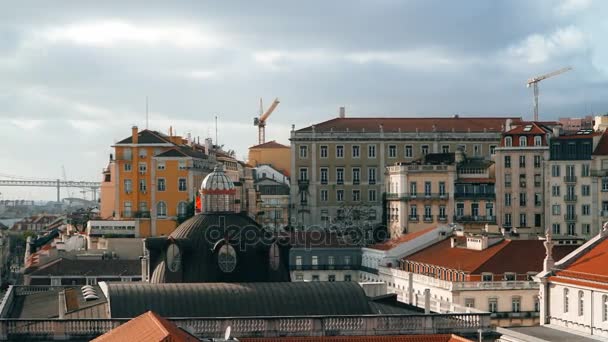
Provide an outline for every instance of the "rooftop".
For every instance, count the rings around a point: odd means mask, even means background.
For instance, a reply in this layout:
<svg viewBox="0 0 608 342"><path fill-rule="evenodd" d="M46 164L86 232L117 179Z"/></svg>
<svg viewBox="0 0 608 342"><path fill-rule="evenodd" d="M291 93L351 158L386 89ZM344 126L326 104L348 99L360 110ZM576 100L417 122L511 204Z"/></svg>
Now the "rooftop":
<svg viewBox="0 0 608 342"><path fill-rule="evenodd" d="M120 342L124 341L137 342L162 342L166 341L177 342L201 341L199 339L176 326L175 324L163 318L151 311L147 312L94 339L93 342Z"/></svg>
<svg viewBox="0 0 608 342"><path fill-rule="evenodd" d="M146 129L138 132L138 144L163 144L172 143L166 137L165 135L159 132ZM130 136L120 141L115 145L124 144L133 144L132 136Z"/></svg>
<svg viewBox="0 0 608 342"><path fill-rule="evenodd" d="M552 277L553 279L558 281L579 280L578 285L584 285L585 281L595 282L608 283L608 268L605 267L608 263L608 239L604 239L588 250L580 254L577 258L565 267L555 272L556 277ZM607 289L608 285L604 284ZM555 260L559 260L559 258L555 258Z"/></svg>
<svg viewBox="0 0 608 342"><path fill-rule="evenodd" d="M381 127L384 132L418 132L416 131L428 132L501 132L507 119L511 119L515 122L519 122L522 118L512 117L441 117L427 118L405 117L381 118L375 117L358 117L336 118L313 125L316 132L344 131L348 130L353 131L378 133ZM312 132L312 125L295 131L299 133Z"/></svg>
<svg viewBox="0 0 608 342"><path fill-rule="evenodd" d="M401 244L411 241L427 233L428 233L437 228L438 227L430 227L416 232L404 234L394 239L388 240L384 242L376 244L369 246L369 248L379 250L389 250L396 247Z"/></svg>
<svg viewBox="0 0 608 342"><path fill-rule="evenodd" d="M264 338L240 338L239 340L243 342L326 342L339 342L348 341L371 342L461 342L472 341L470 340L456 335L446 334L438 334L436 335L403 335L381 336L332 336L310 337L286 337Z"/></svg>
<svg viewBox="0 0 608 342"><path fill-rule="evenodd" d="M141 275L141 260L113 260L109 259L103 260L75 260L64 258L59 258L41 266L31 268L26 271L26 275L35 276L80 276L84 277L88 275L105 276L137 276Z"/></svg>
<svg viewBox="0 0 608 342"><path fill-rule="evenodd" d="M606 130L602 135L595 149L592 154L593 155L604 155L602 156L608 155L608 130Z"/></svg>
<svg viewBox="0 0 608 342"><path fill-rule="evenodd" d="M250 147L250 149L265 148L271 148L286 149L290 149L290 147L279 143L274 140L270 141L257 145Z"/></svg>

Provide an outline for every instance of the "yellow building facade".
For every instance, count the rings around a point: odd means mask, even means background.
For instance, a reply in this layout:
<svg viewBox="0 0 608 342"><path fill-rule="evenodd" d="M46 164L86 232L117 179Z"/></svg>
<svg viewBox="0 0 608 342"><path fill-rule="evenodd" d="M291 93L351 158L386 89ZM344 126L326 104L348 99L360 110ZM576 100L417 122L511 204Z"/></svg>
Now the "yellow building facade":
<svg viewBox="0 0 608 342"><path fill-rule="evenodd" d="M289 177L290 173L291 148L276 142L277 141L271 141L266 143L250 147L249 149L248 164L254 167L260 165L270 165L277 170Z"/></svg>

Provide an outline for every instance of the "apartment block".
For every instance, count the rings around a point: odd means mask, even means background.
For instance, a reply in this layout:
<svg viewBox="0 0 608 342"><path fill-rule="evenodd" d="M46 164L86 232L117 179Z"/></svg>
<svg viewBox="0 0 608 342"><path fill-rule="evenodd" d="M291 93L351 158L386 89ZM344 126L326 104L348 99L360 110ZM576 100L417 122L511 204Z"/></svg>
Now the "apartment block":
<svg viewBox="0 0 608 342"><path fill-rule="evenodd" d="M461 148L468 156L489 159L499 145L507 119L511 122L521 122L518 118L485 117L399 118L348 118L342 109L339 117L291 132L291 203L292 219L297 226L321 225L330 226L339 220L344 207L360 207L373 222L381 222L383 213L383 195L385 191L385 167L399 162L411 162L431 153L451 153Z"/></svg>

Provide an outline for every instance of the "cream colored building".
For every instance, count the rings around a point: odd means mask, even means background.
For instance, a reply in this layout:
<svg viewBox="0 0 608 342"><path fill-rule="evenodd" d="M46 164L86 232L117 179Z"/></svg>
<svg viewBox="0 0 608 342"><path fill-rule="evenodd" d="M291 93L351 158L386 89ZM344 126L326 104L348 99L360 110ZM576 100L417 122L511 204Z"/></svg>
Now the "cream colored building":
<svg viewBox="0 0 608 342"><path fill-rule="evenodd" d="M385 177L384 172L386 166L416 160L429 153L449 153L461 148L468 156L490 159L499 143L507 118L494 117L490 118L464 118L459 116L438 118L347 118L342 110L340 117L297 130L293 129L291 133L291 185L292 219L297 226L308 226L312 225L329 226L335 221L339 210L347 203L355 206L361 203L376 223L382 220ZM521 119L513 119L513 123Z"/></svg>

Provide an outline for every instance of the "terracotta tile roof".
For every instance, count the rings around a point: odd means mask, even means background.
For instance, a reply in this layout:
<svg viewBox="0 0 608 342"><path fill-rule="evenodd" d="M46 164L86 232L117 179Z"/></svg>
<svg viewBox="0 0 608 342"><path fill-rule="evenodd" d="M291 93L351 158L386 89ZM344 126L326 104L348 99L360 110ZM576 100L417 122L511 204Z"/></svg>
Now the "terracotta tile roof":
<svg viewBox="0 0 608 342"><path fill-rule="evenodd" d="M110 331L103 335L96 338L91 341L98 342L120 342L124 341L135 342L147 342L162 341L181 342L200 341L198 339L178 327L174 324L152 312L153 311L149 311Z"/></svg>
<svg viewBox="0 0 608 342"><path fill-rule="evenodd" d="M608 155L608 130L605 130L603 134L593 152L592 155Z"/></svg>
<svg viewBox="0 0 608 342"><path fill-rule="evenodd" d="M431 132L434 130L440 132L469 132L484 132L484 130L490 132L501 132L507 119L511 119L516 123L520 122L522 118L510 117L436 117L426 118L404 117L383 118L381 117L350 117L345 118L336 118L323 122L314 125L316 132L327 132L333 129L335 131L344 131L348 130L353 131L379 132L381 124L384 132L416 132L416 130L427 132ZM312 132L312 126L298 130L297 132Z"/></svg>
<svg viewBox="0 0 608 342"><path fill-rule="evenodd" d="M480 274L484 272L499 274L507 272L514 272L518 274L524 274L528 272L538 272L542 270L542 263L545 256L545 249L542 240L504 240L484 250L480 251L457 247L452 249L450 240L447 239L405 258L404 260L444 267L449 269L460 270L472 274ZM560 245L554 247L555 260L563 257L578 247L573 245Z"/></svg>
<svg viewBox="0 0 608 342"><path fill-rule="evenodd" d="M542 143L543 147L547 145L546 137L546 133L552 132L546 127L537 122L523 122L516 127L504 133L504 136L501 142L501 146L505 148L504 137L509 136L513 136L512 143L512 147L519 147L519 136L528 136L527 141L527 146L534 146L534 137L539 135L543 137ZM530 130L526 128L530 126Z"/></svg>
<svg viewBox="0 0 608 342"><path fill-rule="evenodd" d="M430 227L420 231L404 234L395 239L393 239L380 243L369 246L369 248L379 250L389 250L401 244L406 242L411 241L437 228L438 227Z"/></svg>
<svg viewBox="0 0 608 342"><path fill-rule="evenodd" d="M556 272L556 276L559 276L578 279L608 283L608 268L605 266L608 265L608 239L604 239L588 251L582 254L564 269ZM556 257L555 260L559 260Z"/></svg>
<svg viewBox="0 0 608 342"><path fill-rule="evenodd" d="M597 289L608 290L608 285L604 280L604 283L597 282L593 281L582 280L567 278L559 276L552 276L548 278L550 282L562 283L567 284L593 288Z"/></svg>
<svg viewBox="0 0 608 342"><path fill-rule="evenodd" d="M290 147L279 143L274 140L268 142L250 147L250 149L261 148L275 148L290 149Z"/></svg>
<svg viewBox="0 0 608 342"><path fill-rule="evenodd" d="M318 342L338 342L349 341L372 342L469 342L470 340L456 335L444 334L438 334L434 335L404 335L382 336L328 336L306 337L286 337L264 338L239 338L240 341L245 342Z"/></svg>

